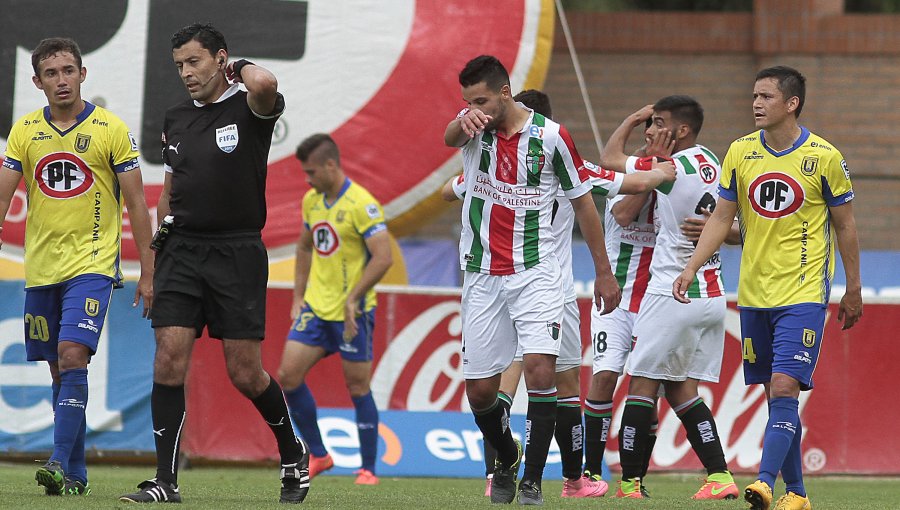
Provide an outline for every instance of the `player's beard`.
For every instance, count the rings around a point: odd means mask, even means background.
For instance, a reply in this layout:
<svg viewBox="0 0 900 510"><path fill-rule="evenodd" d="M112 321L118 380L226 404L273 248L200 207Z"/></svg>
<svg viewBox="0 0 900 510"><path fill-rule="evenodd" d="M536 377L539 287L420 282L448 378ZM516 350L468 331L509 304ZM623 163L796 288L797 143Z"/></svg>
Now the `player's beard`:
<svg viewBox="0 0 900 510"><path fill-rule="evenodd" d="M484 131L491 131L495 130L500 123L504 120L507 112L507 108L505 104L500 102L497 109L496 113L492 115L492 120L487 123L485 127Z"/></svg>

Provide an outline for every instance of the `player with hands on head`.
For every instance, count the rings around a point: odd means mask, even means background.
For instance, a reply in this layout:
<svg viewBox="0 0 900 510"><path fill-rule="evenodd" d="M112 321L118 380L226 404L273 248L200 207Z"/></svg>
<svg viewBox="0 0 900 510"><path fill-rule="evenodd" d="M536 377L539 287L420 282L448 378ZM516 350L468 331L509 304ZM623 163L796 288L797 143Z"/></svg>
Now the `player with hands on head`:
<svg viewBox="0 0 900 510"><path fill-rule="evenodd" d="M628 193L623 192L607 200L604 218L608 256L621 288L623 297L615 311L605 316L591 310L592 377L585 403L585 475L599 480L612 416L613 395L619 377L623 372L631 344L634 321L649 280L649 267L656 239L654 221L655 197L653 190L659 185L668 185L676 179L675 167L669 158L675 145L671 132L666 128L645 131L645 145L639 148L634 155L655 157L660 160L649 170L625 174L625 180L639 178L661 170L672 174L664 182ZM654 405L649 440L641 475L640 493L649 498L649 492L644 481L655 441L655 433L658 423ZM635 126L644 121L649 129L652 104L633 114ZM612 144L620 143L623 149L632 128L616 130Z"/></svg>
<svg viewBox="0 0 900 510"><path fill-rule="evenodd" d="M626 118L609 140L601 155L602 164L618 170L635 171L648 166L655 158L624 155L624 146L629 133L650 118L644 133L651 138L659 131L667 131L675 142L672 155L678 174L674 184L657 187L652 198L653 223L657 233L649 265L649 282L643 283L643 296L632 294L632 303L639 300L639 311L634 319L630 354L622 346L628 342L620 338L614 344L620 353L595 360L595 371L620 367L624 356L628 356L627 372L631 375L619 437L622 478L617 497L643 498L642 483L649 461L648 450L652 446L656 399L662 385L665 389L665 397L683 424L690 444L707 470L706 483L694 494L693 499L737 498L738 491L727 465L712 413L698 394L699 381L718 382L724 345L725 300L718 254L711 254L703 266L703 277L692 282L692 292L697 298L692 309L685 309L668 294L681 265L693 254L694 245L682 234L680 226L686 216L700 217L702 209L715 204L715 181L720 172L718 160L710 150L696 143L703 121L703 110L697 101L687 96L674 95L662 98L649 109L645 107ZM592 330L598 347L601 334L615 331L617 324L604 324L597 322Z"/></svg>
<svg viewBox="0 0 900 510"><path fill-rule="evenodd" d="M838 243L846 278L846 291L841 300L837 317L845 330L853 327L863 314L858 239L852 204L854 196L848 167L840 152L831 144L799 124L798 118L805 103L806 79L798 70L783 65L760 70L754 81L752 109L757 130L732 142L724 161L717 204L700 237L695 252L671 287L674 298L683 303L691 303L691 287L698 270L725 240L737 215L744 238L738 291L745 384L764 384L769 403L769 418L764 434L758 480L746 487L744 496L754 510L768 510L779 471L787 490L776 502L776 510L809 509L810 505L803 482L800 447L802 431L799 409L799 392L813 389L812 379L820 351L834 268L834 240Z"/></svg>

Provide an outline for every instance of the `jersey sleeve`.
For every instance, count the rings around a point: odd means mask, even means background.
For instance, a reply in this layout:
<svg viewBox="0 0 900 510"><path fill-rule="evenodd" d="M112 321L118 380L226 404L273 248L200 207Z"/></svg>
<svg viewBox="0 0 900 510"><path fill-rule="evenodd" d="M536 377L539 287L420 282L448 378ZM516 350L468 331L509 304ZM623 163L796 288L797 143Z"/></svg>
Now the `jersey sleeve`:
<svg viewBox="0 0 900 510"><path fill-rule="evenodd" d="M721 166L721 176L719 184L719 197L733 202L737 201L736 160L738 151L733 143L726 154Z"/></svg>
<svg viewBox="0 0 900 510"><path fill-rule="evenodd" d="M272 120L276 119L282 115L286 109L286 105L284 97L280 92L276 92L276 101L274 106L272 112L264 115L258 113L254 111L250 108L251 113L256 117L263 120Z"/></svg>
<svg viewBox="0 0 900 510"><path fill-rule="evenodd" d="M21 142L22 138L22 131L21 124L17 122L12 128L8 137L6 150L4 154L4 160L2 166L21 173L23 172L23 167L22 163L25 157L24 148Z"/></svg>
<svg viewBox="0 0 900 510"><path fill-rule="evenodd" d="M852 201L854 197L849 169L843 156L835 148L836 154L829 158L825 167L822 172L822 193L828 206L837 206Z"/></svg>
<svg viewBox="0 0 900 510"><path fill-rule="evenodd" d="M553 150L552 164L554 171L567 198L572 199L577 198L591 191L588 174L583 161L577 151L569 133L564 126L560 125L556 145Z"/></svg>
<svg viewBox="0 0 900 510"><path fill-rule="evenodd" d="M624 174L601 168L592 162L584 161L584 166L589 178L588 181L592 188L592 193L610 198L616 196L619 192L624 181Z"/></svg>
<svg viewBox="0 0 900 510"><path fill-rule="evenodd" d="M365 196L361 196L362 200L359 205L354 211L354 223L359 234L365 239L367 239L372 236L387 229L382 208L380 204L370 195L366 194Z"/></svg>
<svg viewBox="0 0 900 510"><path fill-rule="evenodd" d="M459 175L451 179L451 184L454 195L459 199L463 199L465 195L465 189L464 174Z"/></svg>
<svg viewBox="0 0 900 510"><path fill-rule="evenodd" d="M314 190L311 189L307 191L302 200L301 209L303 228L306 230L311 230L311 226L309 223L310 213L312 205Z"/></svg>
<svg viewBox="0 0 900 510"><path fill-rule="evenodd" d="M113 169L116 173L126 172L140 167L138 161L139 155L138 146L136 140L123 121L114 117L110 117L110 141L111 161Z"/></svg>

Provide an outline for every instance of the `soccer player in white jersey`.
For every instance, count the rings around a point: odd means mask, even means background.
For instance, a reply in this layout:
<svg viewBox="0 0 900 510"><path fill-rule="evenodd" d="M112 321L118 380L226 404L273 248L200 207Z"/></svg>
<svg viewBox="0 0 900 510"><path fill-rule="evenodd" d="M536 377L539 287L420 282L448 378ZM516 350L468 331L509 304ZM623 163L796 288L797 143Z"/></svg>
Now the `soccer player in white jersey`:
<svg viewBox="0 0 900 510"><path fill-rule="evenodd" d="M591 479L582 475L583 443L583 432L580 399L580 383L579 376L582 354L580 326L572 268L572 231L575 220L574 209L561 189L555 200L552 218L552 230L556 245L555 251L561 267L566 300L560 351L556 364L556 382L558 393L555 435L561 451L564 482L561 497L598 497L604 495L609 487L602 479ZM667 165L647 171L627 175L602 169L586 161L585 165L589 172L593 193L608 197L624 194L645 193L663 182L671 182L675 178L674 165ZM501 375L499 402L508 412L512 404L522 372L522 352L518 349L514 363ZM549 97L541 91L530 89L515 95L513 99L547 118L553 117ZM448 201L463 199L465 194L464 178L462 174L449 180L442 189L442 197ZM485 460L488 478L485 496L490 496L496 451L485 441Z"/></svg>
<svg viewBox="0 0 900 510"><path fill-rule="evenodd" d="M515 103L511 95L508 72L495 57L483 55L469 61L459 75L462 95L469 108L448 123L443 140L448 147L462 147L465 188L459 261L465 272L462 305L463 369L468 400L482 435L497 449L498 457L491 497L492 502L509 503L514 499L522 448L513 439L508 426L508 413L497 403L500 375L512 361L519 343L522 347L526 385L529 395L525 437L528 454L518 497L520 504L542 504L541 479L554 428L556 412L555 363L560 347L560 332L565 296L560 286L561 272L555 253L551 226L552 206L560 185L569 197L593 258L596 276L595 297L609 312L618 304L621 294L608 265L600 218L591 198L587 172L567 131L562 126Z"/></svg>
<svg viewBox="0 0 900 510"><path fill-rule="evenodd" d="M590 479L600 480L606 443L611 422L613 397L618 378L623 373L628 354L631 350L634 321L650 278L649 267L656 238L653 216L656 202L654 193L651 189L640 193L608 196L604 221L608 258L623 294L620 304L611 314L603 315L591 310L592 377L585 405L585 425L584 444L585 458L584 475ZM634 154L641 156L656 156L669 159L675 142L668 129L656 129L646 134L646 144ZM656 436L657 420L654 406L651 422L650 434L641 476L645 476ZM628 178L639 176L646 172L628 173ZM643 483L640 489L646 497L650 497Z"/></svg>
<svg viewBox="0 0 900 510"><path fill-rule="evenodd" d="M728 469L712 413L698 395L699 381L718 382L724 345L724 317L726 304L720 273L720 260L717 251L703 264L691 286L692 309L688 309L671 296L672 283L694 251L694 246L680 230L685 217L703 217L702 211L713 207L717 197L717 181L721 172L718 160L712 152L695 142L702 125L704 111L695 100L687 96L668 96L626 118L610 139L601 156L603 167L622 170L646 168L647 158L625 157L624 144L629 132L650 118L648 134L661 129L669 129L675 141L672 157L676 165L677 177L673 185L657 187L654 221L657 233L656 246L650 264L650 278L634 327L634 342L627 369L631 378L619 435L619 446L622 477L617 497L642 498L641 479L653 409L660 385L664 385L666 398L685 428L688 439L707 471L706 483L694 494L693 499L732 499L738 496L738 490Z"/></svg>

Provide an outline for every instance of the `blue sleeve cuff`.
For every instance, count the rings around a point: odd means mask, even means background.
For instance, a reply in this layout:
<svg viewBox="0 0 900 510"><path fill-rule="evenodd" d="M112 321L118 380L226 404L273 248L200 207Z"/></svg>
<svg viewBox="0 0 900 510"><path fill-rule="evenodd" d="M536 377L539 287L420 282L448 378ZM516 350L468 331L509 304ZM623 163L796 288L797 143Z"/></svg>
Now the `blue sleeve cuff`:
<svg viewBox="0 0 900 510"><path fill-rule="evenodd" d="M737 196L735 191L727 188L725 188L719 185L719 197L733 202L737 202Z"/></svg>
<svg viewBox="0 0 900 510"><path fill-rule="evenodd" d="M22 173L23 171L22 165L19 161L9 157L6 157L3 162L2 166L13 170Z"/></svg>
<svg viewBox="0 0 900 510"><path fill-rule="evenodd" d="M386 223L379 223L372 226L363 233L362 236L365 240L376 234L383 231L387 230Z"/></svg>
<svg viewBox="0 0 900 510"><path fill-rule="evenodd" d="M137 158L135 158L126 161L112 166L115 173L122 173L130 171L139 168L139 162Z"/></svg>
<svg viewBox="0 0 900 510"><path fill-rule="evenodd" d="M854 193L852 189L849 191L841 195L837 196L826 197L826 204L830 207L839 206L849 202L854 199Z"/></svg>

